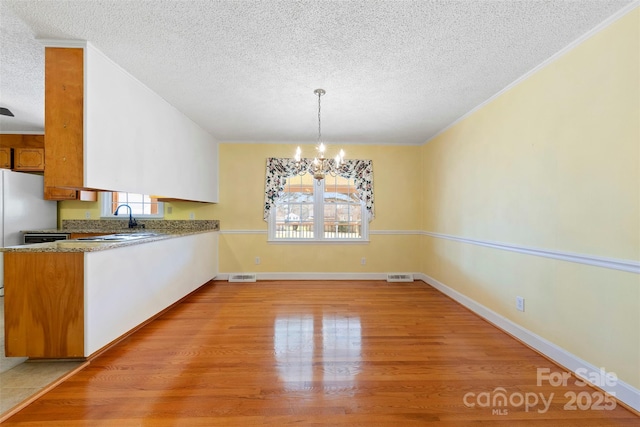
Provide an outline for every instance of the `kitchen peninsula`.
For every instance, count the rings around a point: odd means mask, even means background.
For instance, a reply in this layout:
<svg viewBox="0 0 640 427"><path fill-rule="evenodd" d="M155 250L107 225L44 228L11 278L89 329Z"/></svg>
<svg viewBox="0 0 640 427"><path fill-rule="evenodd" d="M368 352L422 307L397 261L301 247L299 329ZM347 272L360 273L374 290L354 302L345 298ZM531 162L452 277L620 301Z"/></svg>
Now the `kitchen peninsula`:
<svg viewBox="0 0 640 427"><path fill-rule="evenodd" d="M5 276L5 343L7 356L26 356L32 358L69 358L88 359L215 277L217 273L217 244L219 223L215 221L170 221L148 220L145 229L129 230L121 226L121 221L77 221L63 225L62 231L73 233L109 234L115 232L121 234L134 233L121 240L68 240L3 248Z"/></svg>

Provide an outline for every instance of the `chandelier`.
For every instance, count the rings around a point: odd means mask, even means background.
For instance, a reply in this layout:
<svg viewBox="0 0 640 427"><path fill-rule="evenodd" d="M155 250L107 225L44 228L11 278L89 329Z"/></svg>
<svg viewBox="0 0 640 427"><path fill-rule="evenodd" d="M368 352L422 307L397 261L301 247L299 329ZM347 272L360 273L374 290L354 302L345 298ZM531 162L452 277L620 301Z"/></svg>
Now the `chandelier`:
<svg viewBox="0 0 640 427"><path fill-rule="evenodd" d="M345 152L341 149L340 151L332 161L325 157L325 153L326 147L322 141L321 132L321 96L327 92L323 89L317 89L313 91L318 97L318 136L316 148L317 154L312 163L309 169L312 173L314 178L318 181L324 179L326 174L335 176L344 168L345 164L344 158ZM307 170L301 161L301 149L298 145L294 158L297 172L300 175L306 174Z"/></svg>

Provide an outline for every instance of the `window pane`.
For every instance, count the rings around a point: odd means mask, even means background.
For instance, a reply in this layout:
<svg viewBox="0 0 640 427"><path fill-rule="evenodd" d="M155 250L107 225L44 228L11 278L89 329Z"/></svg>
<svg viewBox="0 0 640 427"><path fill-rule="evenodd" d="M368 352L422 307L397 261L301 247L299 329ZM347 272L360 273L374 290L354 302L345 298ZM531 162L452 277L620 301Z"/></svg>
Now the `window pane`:
<svg viewBox="0 0 640 427"><path fill-rule="evenodd" d="M324 222L324 232L325 238L337 239L346 238L362 238L362 204L359 199L355 186L354 180L341 177L329 177L325 177L324 210L325 215Z"/></svg>
<svg viewBox="0 0 640 427"><path fill-rule="evenodd" d="M320 181L315 180L311 174L300 176L289 177L281 195L274 205L269 223L270 235L274 239L332 239L363 239L364 229L362 221L364 209L364 205L359 199L355 186L354 180L340 177L326 176L324 180ZM320 206L313 206L317 200Z"/></svg>
<svg viewBox="0 0 640 427"><path fill-rule="evenodd" d="M313 215L313 179L310 175L289 177L282 195L276 203L275 234L275 238L296 239L314 238Z"/></svg>
<svg viewBox="0 0 640 427"><path fill-rule="evenodd" d="M116 211L117 207L124 204L130 206L132 215L140 216L141 215L156 215L162 210L160 209L161 203L157 199L147 195L123 192L112 192L112 212ZM129 214L129 211L125 206L118 211L119 215L124 213Z"/></svg>

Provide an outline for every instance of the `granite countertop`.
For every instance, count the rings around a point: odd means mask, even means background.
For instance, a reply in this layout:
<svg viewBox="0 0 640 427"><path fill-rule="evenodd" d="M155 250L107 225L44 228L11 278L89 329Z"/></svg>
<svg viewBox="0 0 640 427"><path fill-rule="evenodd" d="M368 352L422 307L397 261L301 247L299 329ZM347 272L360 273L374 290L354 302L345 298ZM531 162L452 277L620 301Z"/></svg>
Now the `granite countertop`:
<svg viewBox="0 0 640 427"><path fill-rule="evenodd" d="M22 253L35 252L91 252L100 251L141 244L179 237L208 232L213 232L217 230L207 230L187 231L159 232L151 230L136 230L140 233L151 233L152 235L137 239L116 241L93 241L79 240L75 239L71 240L60 240L52 242L23 245L0 248L0 252L18 252Z"/></svg>
<svg viewBox="0 0 640 427"><path fill-rule="evenodd" d="M150 235L137 239L112 241L60 240L52 242L15 246L0 248L0 252L93 252L140 244L201 233L219 231L219 221L215 220L190 221L170 220L139 220L138 224L144 224L145 228L128 229L128 220L62 220L62 229L46 230L25 230L26 233L56 233L61 234L84 233L88 234L99 233L108 235L115 234L128 234L145 233Z"/></svg>
<svg viewBox="0 0 640 427"><path fill-rule="evenodd" d="M140 227L132 229L128 228L128 220L62 220L62 228L58 229L40 230L23 230L23 232L32 233L116 233L138 232L154 230L156 232L162 232L208 230L219 231L219 220L160 220L138 219L137 222Z"/></svg>

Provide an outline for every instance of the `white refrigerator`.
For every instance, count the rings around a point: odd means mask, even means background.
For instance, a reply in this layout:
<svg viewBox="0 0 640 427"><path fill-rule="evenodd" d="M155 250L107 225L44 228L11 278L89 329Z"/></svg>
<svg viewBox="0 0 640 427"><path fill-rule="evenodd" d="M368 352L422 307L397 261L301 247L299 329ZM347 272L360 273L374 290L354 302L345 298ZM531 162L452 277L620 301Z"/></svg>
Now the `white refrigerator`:
<svg viewBox="0 0 640 427"><path fill-rule="evenodd" d="M16 172L5 169L0 169L0 246L4 247L22 245L22 231L30 230L57 229L57 202L44 200L44 181L43 176L26 173ZM3 255L0 259L0 295L4 295Z"/></svg>

